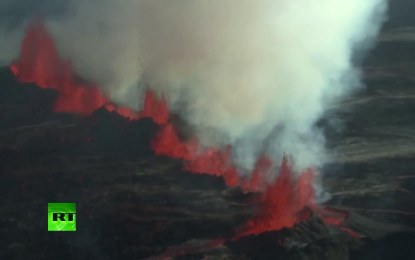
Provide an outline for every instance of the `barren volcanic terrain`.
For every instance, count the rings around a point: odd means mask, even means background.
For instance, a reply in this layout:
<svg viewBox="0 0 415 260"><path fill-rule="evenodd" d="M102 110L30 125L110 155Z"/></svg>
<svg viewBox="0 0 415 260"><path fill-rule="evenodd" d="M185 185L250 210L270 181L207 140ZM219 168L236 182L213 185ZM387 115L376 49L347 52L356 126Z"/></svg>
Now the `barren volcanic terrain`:
<svg viewBox="0 0 415 260"><path fill-rule="evenodd" d="M415 259L415 19L412 15L415 7L411 0L391 0L389 18L375 47L362 62L365 87L347 99L331 107L319 124L324 128L327 138L327 145L332 153L329 163L324 168L321 182L328 197L318 210L304 207L305 220L291 228L238 237L238 229L257 215L259 195L255 192L245 192L237 187L229 187L221 177L190 173L183 166L182 161L157 155L151 150L151 142L159 127L149 118L131 120L107 109L102 108L85 117L55 112L52 108L57 95L54 90L40 88L34 84L19 82L9 68L1 68L0 75L0 195L3 201L0 210L1 259L144 259L340 259ZM47 232L47 202L64 201L77 203L77 232Z"/></svg>

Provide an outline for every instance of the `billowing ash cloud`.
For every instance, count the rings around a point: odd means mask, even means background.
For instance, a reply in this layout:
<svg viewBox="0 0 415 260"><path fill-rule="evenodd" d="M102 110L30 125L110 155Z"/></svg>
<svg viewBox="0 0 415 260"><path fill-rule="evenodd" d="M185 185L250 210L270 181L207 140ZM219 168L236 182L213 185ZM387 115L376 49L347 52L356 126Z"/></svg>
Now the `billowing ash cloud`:
<svg viewBox="0 0 415 260"><path fill-rule="evenodd" d="M1 37L7 39L3 44L0 59L4 64L18 54L15 42L21 39L23 25L28 18L41 16L55 39L60 54L71 62L79 75L100 85L106 94L116 102L140 109L143 98L144 89L149 86L167 99L172 110L188 122L196 136L207 146L233 145L235 161L243 168L251 168L259 154L267 152L278 161L283 153L291 154L298 169L310 166L318 166L325 161L324 138L315 123L322 115L326 106L359 85L358 74L352 63L353 53L358 48L369 46L379 30L387 0L173 0L126 0L122 1L104 0L76 0L58 5L52 1L45 1L29 15L21 11L23 24L15 22L5 26ZM13 10L26 10L26 1L13 1ZM1 11L6 12L11 5L3 4Z"/></svg>

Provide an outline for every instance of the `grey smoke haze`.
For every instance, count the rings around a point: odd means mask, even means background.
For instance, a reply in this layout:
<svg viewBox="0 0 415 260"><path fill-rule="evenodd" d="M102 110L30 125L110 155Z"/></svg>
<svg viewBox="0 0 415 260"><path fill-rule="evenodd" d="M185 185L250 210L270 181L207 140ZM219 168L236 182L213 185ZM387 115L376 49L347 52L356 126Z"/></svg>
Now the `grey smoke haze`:
<svg viewBox="0 0 415 260"><path fill-rule="evenodd" d="M379 30L386 7L386 0L239 0L126 0L122 1L102 0L75 0L70 2L39 1L40 5L31 12L20 11L22 21L1 20L4 25L0 35L4 40L0 44L0 61L5 65L18 55L18 42L22 39L24 24L32 17L42 15L49 30L54 37L60 54L71 61L77 73L87 79L98 83L106 94L118 103L140 109L145 87L149 86L166 97L172 110L180 115L191 125L194 134L207 146L220 146L231 144L234 148L234 158L241 168L251 169L259 153L268 152L278 163L283 153L291 154L297 170L312 166L319 167L325 160L324 137L315 124L322 115L327 105L347 94L354 88L359 86L359 71L351 64L355 49L370 45ZM14 5L0 4L2 14L11 6L16 10L28 10L26 2L13 1Z"/></svg>

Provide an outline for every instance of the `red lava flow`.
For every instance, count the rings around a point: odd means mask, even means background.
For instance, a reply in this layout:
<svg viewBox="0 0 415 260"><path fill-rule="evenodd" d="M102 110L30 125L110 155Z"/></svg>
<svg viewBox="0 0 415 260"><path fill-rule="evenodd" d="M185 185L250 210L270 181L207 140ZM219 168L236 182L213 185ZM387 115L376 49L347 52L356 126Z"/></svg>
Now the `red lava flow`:
<svg viewBox="0 0 415 260"><path fill-rule="evenodd" d="M139 112L111 103L109 99L102 94L97 86L80 80L74 72L69 61L64 60L60 57L52 37L40 21L29 25L22 44L20 56L9 68L19 81L26 83L34 83L42 88L52 89L57 92L57 97L54 107L55 112L77 113L86 116L103 107L131 120L136 120L143 117L149 117L160 126L160 131L156 134L152 143L152 148L156 154L180 159L184 161L185 168L190 172L198 174L209 174L222 177L228 186L239 186L245 191L252 191L261 192L258 214L239 229L236 236L242 236L293 227L297 223L310 217L302 212L305 207L315 207L314 199L315 195L312 185L314 174L312 169L308 170L296 177L292 171L286 156L282 161L277 178L270 184L266 177L267 173L272 170L273 162L265 155L259 158L250 178L242 178L231 162L231 146L221 150L213 148L201 148L197 140L182 141L179 137L176 127L169 121L169 111L167 101L150 90L146 92L143 110Z"/></svg>

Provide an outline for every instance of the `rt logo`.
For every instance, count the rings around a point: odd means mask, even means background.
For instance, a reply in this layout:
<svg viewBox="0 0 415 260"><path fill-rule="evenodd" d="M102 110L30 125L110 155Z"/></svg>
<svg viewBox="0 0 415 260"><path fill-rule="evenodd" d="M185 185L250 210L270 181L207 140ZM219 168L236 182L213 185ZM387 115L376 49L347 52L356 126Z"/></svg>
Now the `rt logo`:
<svg viewBox="0 0 415 260"><path fill-rule="evenodd" d="M48 231L76 231L76 203L48 203Z"/></svg>

